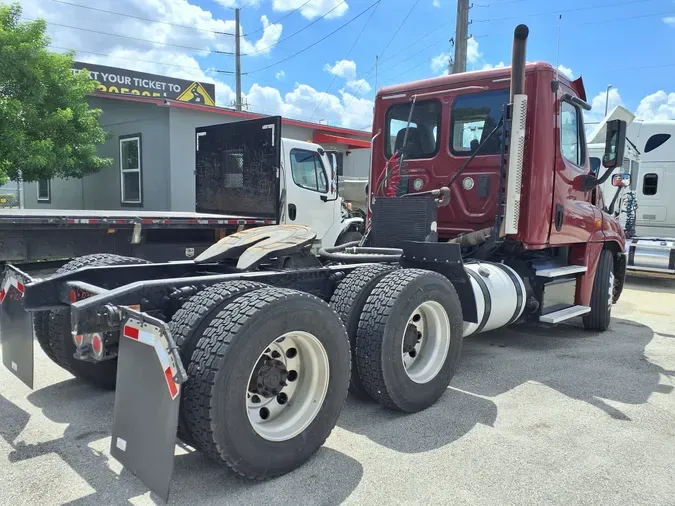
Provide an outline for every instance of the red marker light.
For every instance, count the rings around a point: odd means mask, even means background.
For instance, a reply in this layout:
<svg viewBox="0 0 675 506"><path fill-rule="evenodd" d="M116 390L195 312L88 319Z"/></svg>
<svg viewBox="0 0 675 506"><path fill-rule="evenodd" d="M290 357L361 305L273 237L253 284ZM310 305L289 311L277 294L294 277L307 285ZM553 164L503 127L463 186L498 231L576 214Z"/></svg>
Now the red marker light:
<svg viewBox="0 0 675 506"><path fill-rule="evenodd" d="M98 356L102 355L103 349L103 343L99 335L97 334L92 337L92 349L95 355Z"/></svg>

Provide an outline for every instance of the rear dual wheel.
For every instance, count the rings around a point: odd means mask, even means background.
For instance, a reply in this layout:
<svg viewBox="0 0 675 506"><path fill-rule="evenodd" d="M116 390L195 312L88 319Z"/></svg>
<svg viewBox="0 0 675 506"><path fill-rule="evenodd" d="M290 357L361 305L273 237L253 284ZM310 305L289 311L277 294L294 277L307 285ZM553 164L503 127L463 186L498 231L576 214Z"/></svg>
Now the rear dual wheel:
<svg viewBox="0 0 675 506"><path fill-rule="evenodd" d="M434 404L447 388L457 366L462 344L462 308L455 289L448 279L437 273L415 269L401 269L388 274L378 282L367 299L359 320L356 342L356 363L360 381L367 393L384 406L406 412L417 412Z"/></svg>
<svg viewBox="0 0 675 506"><path fill-rule="evenodd" d="M325 303L316 297L292 290L268 287L258 289L234 296L204 317L194 328L190 338L192 349L187 365L188 379L183 390L184 419L190 436L198 448L215 460L225 464L238 473L251 479L264 479L284 474L298 467L319 449L333 429L347 393L350 361L348 340L344 327L336 313Z"/></svg>

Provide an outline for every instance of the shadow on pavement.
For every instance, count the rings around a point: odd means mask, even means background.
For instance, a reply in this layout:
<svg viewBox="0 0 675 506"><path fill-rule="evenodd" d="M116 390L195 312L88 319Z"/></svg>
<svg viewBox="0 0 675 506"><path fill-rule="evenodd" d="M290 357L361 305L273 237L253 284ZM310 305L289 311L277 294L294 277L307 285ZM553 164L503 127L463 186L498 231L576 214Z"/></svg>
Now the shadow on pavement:
<svg viewBox="0 0 675 506"><path fill-rule="evenodd" d="M643 292L662 293L675 293L675 279L641 276L627 274L624 287L625 289L638 290Z"/></svg>
<svg viewBox="0 0 675 506"><path fill-rule="evenodd" d="M648 326L614 317L609 331L602 333L587 332L579 325L565 325L549 328L530 326L518 326L482 334L465 340L459 369L448 390L434 406L422 412L410 415L387 410L372 402L349 399L338 423L343 429L364 435L376 443L397 451L413 453L439 448L461 438L477 424L493 426L498 411L495 403L490 399L531 381L539 382L571 398L586 402L618 420L630 421L626 414L608 404L604 399L627 404L643 404L653 392L669 393L674 387L659 384L660 374L674 374L650 362L645 356L645 348L655 334Z"/></svg>
<svg viewBox="0 0 675 506"><path fill-rule="evenodd" d="M119 475L110 468L109 463L112 459L108 453L109 439L106 444L105 454L90 447L90 443L109 437L113 419L114 393L98 390L76 379L72 379L32 392L27 399L42 411L45 417L57 423L68 424L63 437L35 444L27 444L15 441L28 422L30 415L0 395L0 434L13 448L8 457L10 462L17 462L52 453L57 455L96 491L68 504L118 504L148 492L147 488L129 472L124 469ZM361 464L337 451L324 447L305 465L290 474L272 481L256 482L241 478L226 468L214 463L200 453L194 451L176 456L170 504L247 504L271 502L280 495L279 489L292 490L294 497L304 497L303 504L338 504L348 497L361 480L363 473ZM151 499L158 504L165 504L158 497L151 495Z"/></svg>

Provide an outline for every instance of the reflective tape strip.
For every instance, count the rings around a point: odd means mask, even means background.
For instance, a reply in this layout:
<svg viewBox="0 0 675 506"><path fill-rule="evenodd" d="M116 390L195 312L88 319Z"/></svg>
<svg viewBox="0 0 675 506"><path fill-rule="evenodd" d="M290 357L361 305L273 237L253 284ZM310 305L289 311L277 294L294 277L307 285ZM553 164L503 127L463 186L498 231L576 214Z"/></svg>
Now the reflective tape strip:
<svg viewBox="0 0 675 506"><path fill-rule="evenodd" d="M129 325L125 325L123 331L123 335L126 337L137 340L139 336L139 329L135 327L133 327Z"/></svg>
<svg viewBox="0 0 675 506"><path fill-rule="evenodd" d="M168 388L172 399L175 399L178 395L178 387L174 381L172 371L170 367L165 369L164 373Z"/></svg>
<svg viewBox="0 0 675 506"><path fill-rule="evenodd" d="M0 303L2 303L7 294L9 290L12 286L17 289L20 293L24 294L25 290L25 286L18 280L11 276L7 276L4 283L0 289Z"/></svg>

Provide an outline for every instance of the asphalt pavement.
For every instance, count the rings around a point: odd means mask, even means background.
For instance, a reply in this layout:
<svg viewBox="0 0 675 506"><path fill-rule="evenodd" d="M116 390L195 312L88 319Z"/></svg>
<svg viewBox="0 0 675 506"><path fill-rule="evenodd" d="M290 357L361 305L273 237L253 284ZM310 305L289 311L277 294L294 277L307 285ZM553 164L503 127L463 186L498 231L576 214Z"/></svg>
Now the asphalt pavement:
<svg viewBox="0 0 675 506"><path fill-rule="evenodd" d="M614 307L611 329L604 333L585 332L578 321L550 329L522 326L484 334L465 340L460 368L447 392L434 407L414 415L402 415L349 397L337 426L324 447L306 465L287 476L261 484L241 479L195 452L178 445L170 504L258 505L283 504L322 505L343 504L505 505L510 504L675 505L675 281L631 278L619 303ZM32 392L2 367L0 374L0 505L71 505L163 504L109 455L114 393L98 391L72 378L37 351L35 388Z"/></svg>

